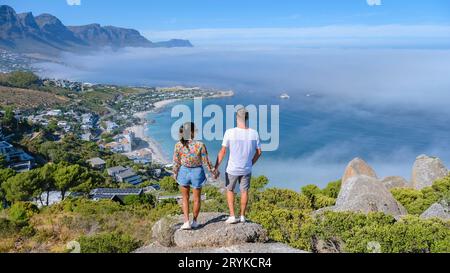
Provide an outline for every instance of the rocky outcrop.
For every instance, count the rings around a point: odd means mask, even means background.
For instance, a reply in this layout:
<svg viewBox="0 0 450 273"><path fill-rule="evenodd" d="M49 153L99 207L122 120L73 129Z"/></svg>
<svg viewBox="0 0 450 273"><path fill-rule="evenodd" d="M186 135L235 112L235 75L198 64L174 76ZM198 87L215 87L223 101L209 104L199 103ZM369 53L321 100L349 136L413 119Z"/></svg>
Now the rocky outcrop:
<svg viewBox="0 0 450 273"><path fill-rule="evenodd" d="M345 184L348 179L356 176L363 175L377 179L377 176L374 170L363 160L359 158L355 158L348 164L345 170L344 174L342 178L342 184Z"/></svg>
<svg viewBox="0 0 450 273"><path fill-rule="evenodd" d="M342 253L343 251L344 242L341 239L337 238L332 238L328 240L325 240L319 239L315 237L312 241L312 246L314 254L315 253Z"/></svg>
<svg viewBox="0 0 450 273"><path fill-rule="evenodd" d="M231 252L242 253L299 253L300 251L285 245L277 243L269 242L266 231L258 224L249 222L244 224L228 225L224 223L228 216L220 213L202 213L199 218L200 227L194 230L183 231L179 229L183 222L183 216L170 217L166 217L157 222L154 226L152 232L153 244L138 250L139 253L188 253L192 252L199 253L227 253Z"/></svg>
<svg viewBox="0 0 450 273"><path fill-rule="evenodd" d="M424 219L439 218L443 220L450 220L450 207L448 203L446 202L442 202L440 203L436 203L434 204L420 216L420 217Z"/></svg>
<svg viewBox="0 0 450 273"><path fill-rule="evenodd" d="M366 213L373 212L382 212L393 216L398 217L407 213L404 207L398 203L388 189L379 181L372 177L362 175L350 177L342 187L333 210L336 211L349 211Z"/></svg>
<svg viewBox="0 0 450 273"><path fill-rule="evenodd" d="M263 243L269 241L265 230L260 225L253 223L248 223L236 225L223 225L227 218L227 216L222 214L209 214L202 217L201 222L202 224L199 229L187 231L177 230L174 235L174 241L176 246L188 248L199 247L230 246L243 243Z"/></svg>
<svg viewBox="0 0 450 273"><path fill-rule="evenodd" d="M410 185L408 181L402 177L398 176L389 176L391 177L386 177L386 178L382 180L382 182L387 189L400 188L406 188L410 187Z"/></svg>
<svg viewBox="0 0 450 273"><path fill-rule="evenodd" d="M280 243L273 243L270 242L266 243L258 243L244 244L222 247L211 247L191 248L169 247L165 247L155 243L145 247L143 247L135 251L135 253L307 253L307 252L296 249Z"/></svg>
<svg viewBox="0 0 450 273"><path fill-rule="evenodd" d="M449 172L440 159L435 157L430 157L426 155L420 155L416 160L413 167L412 176L412 183L414 188L419 190L432 185L436 180L441 179L447 176Z"/></svg>

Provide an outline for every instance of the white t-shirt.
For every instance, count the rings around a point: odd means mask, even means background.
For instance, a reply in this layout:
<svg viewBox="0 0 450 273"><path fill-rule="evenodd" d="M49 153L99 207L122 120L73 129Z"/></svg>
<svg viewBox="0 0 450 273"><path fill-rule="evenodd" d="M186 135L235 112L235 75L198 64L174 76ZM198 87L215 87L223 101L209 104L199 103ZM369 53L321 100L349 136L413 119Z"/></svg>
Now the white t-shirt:
<svg viewBox="0 0 450 273"><path fill-rule="evenodd" d="M230 155L226 171L229 174L235 176L241 176L250 174L252 171L252 162L253 158L256 153L257 149L261 149L261 145L259 135L256 130L250 129L233 128L226 131L223 142L222 146L229 148L230 152Z"/></svg>

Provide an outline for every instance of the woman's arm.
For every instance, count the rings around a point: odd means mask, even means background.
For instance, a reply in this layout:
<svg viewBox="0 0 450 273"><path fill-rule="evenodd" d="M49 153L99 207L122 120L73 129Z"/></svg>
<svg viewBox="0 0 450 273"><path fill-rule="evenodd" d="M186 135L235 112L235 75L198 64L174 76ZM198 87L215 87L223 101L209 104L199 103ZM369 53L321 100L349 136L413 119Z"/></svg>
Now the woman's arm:
<svg viewBox="0 0 450 273"><path fill-rule="evenodd" d="M201 150L201 156L203 165L207 166L208 169L211 174L215 175L215 169L213 168L208 155L207 149L205 144L203 144Z"/></svg>
<svg viewBox="0 0 450 273"><path fill-rule="evenodd" d="M178 146L179 145L175 145L175 147L173 157L173 171L175 180L177 180L179 170L181 166L181 159L180 152Z"/></svg>

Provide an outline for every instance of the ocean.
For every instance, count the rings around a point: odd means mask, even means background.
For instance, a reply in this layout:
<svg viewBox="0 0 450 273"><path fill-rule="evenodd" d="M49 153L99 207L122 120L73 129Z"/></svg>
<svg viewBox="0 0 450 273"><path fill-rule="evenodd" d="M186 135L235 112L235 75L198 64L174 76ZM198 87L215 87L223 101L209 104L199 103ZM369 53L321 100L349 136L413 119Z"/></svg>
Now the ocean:
<svg viewBox="0 0 450 273"><path fill-rule="evenodd" d="M420 115L416 112L360 108L356 109L325 107L328 101L322 97L306 94L291 94L291 100L283 100L275 95L259 95L255 92L238 92L233 98L211 99L203 101L204 107L211 104L219 105L223 109L228 105L280 105L280 145L276 151L264 153L254 170L254 176L265 175L270 179L270 186L299 190L303 185L312 184L324 186L329 182L340 179L348 162L358 156L367 161L375 170L380 178L397 174L410 180L413 162L418 155L425 154L441 157L446 163L450 163L449 147L450 135L448 116L444 121L440 115ZM160 143L165 153L170 156L176 141L172 139L170 129L176 118L171 118L171 108L180 103L189 106L193 110L193 101L183 101L168 106L158 113L149 114L148 119L153 120L155 124L149 125L148 134ZM215 162L219 150L221 146L221 141L205 141L209 152L211 161ZM210 119L204 118L204 123Z"/></svg>
<svg viewBox="0 0 450 273"><path fill-rule="evenodd" d="M355 157L361 157L373 167L380 178L397 174L410 180L413 163L418 155L425 154L440 157L450 167L450 80L450 50L440 49L340 48L219 48L196 47L180 49L127 49L84 56L66 55L63 64L47 63L38 65L45 76L90 82L137 86L172 86L176 85L197 86L235 91L235 97L209 100L204 104L231 105L280 105L280 147L275 151L265 153L254 169L254 175L266 175L270 180L270 186L297 190L307 184L324 185L341 177L348 162ZM149 129L149 134L160 143L167 154L171 155L175 141L171 137L170 129L174 120L170 118L171 105L161 112L150 116L155 122ZM221 145L220 141L206 142L213 162ZM289 93L291 100L282 100L278 97L283 93ZM192 102L182 102L191 107Z"/></svg>

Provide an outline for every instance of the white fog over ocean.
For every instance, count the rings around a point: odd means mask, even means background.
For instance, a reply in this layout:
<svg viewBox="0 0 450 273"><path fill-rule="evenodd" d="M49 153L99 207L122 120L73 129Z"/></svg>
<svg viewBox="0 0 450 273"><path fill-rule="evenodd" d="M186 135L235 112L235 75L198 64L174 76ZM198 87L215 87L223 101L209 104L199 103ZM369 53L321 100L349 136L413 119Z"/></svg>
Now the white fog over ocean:
<svg viewBox="0 0 450 273"><path fill-rule="evenodd" d="M347 42L335 47L324 47L317 43L317 38L308 44L271 45L245 42L220 46L220 42L205 45L197 32L199 45L193 48L153 49L129 48L118 51L106 50L100 53L81 56L66 54L63 58L65 64L43 63L37 65L48 76L89 82L139 86L160 86L183 85L209 87L228 90L232 89L237 93L234 98L207 101L223 106L227 104L280 104L280 150L265 154L255 170L255 175L267 175L271 180L271 186L299 189L303 185L311 183L322 185L340 178L347 163L356 156L362 157L372 165L380 177L398 175L409 179L415 157L424 153L440 157L450 167L450 76L450 50L446 49L447 40L438 39L425 44L419 40L414 40L414 46L405 46L406 40L392 41L393 46L374 44L377 39L371 39L371 45L363 47L361 43ZM161 143L166 153L170 154L174 142L169 139L171 122L169 106L165 112L151 116L157 123L150 128L150 134ZM212 161L221 142L208 143ZM287 93L292 97L287 102L279 99L280 93ZM160 33L161 39L174 33Z"/></svg>

